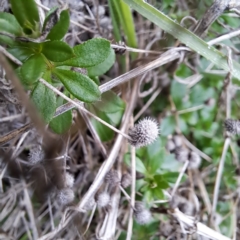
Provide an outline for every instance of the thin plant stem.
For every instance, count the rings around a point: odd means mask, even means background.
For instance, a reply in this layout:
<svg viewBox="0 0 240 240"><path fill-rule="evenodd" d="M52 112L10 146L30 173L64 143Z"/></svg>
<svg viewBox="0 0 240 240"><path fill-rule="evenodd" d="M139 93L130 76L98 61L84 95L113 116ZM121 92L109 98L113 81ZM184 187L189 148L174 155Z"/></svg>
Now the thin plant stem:
<svg viewBox="0 0 240 240"><path fill-rule="evenodd" d="M135 147L131 147L131 176L132 180L131 185L131 206L134 206L135 206L135 198L136 180L136 151ZM132 236L133 220L133 209L132 207L130 208L129 217L127 233L127 237L126 240L131 240ZM131 126L133 126L133 117L131 120Z"/></svg>
<svg viewBox="0 0 240 240"><path fill-rule="evenodd" d="M178 177L173 189L171 194L172 196L172 198L175 194L180 183L184 173L185 173L186 170L189 164L189 162L187 159L186 162L184 164L184 166L183 166L181 171Z"/></svg>
<svg viewBox="0 0 240 240"><path fill-rule="evenodd" d="M35 220L34 213L31 200L29 196L28 189L27 191L27 186L24 181L24 194L25 206L27 211L31 226L33 237L35 239L39 238L38 237L38 232Z"/></svg>
<svg viewBox="0 0 240 240"><path fill-rule="evenodd" d="M71 103L76 107L82 111L88 114L92 117L96 119L98 121L105 125L114 131L120 134L126 138L129 139L131 138L126 134L120 131L111 125L104 121L87 110L82 106L78 103L71 99L54 87L46 81L43 79L41 77L39 81L53 91L64 99Z"/></svg>
<svg viewBox="0 0 240 240"><path fill-rule="evenodd" d="M162 89L163 88L158 88L152 95L148 101L147 102L135 116L134 118L134 122L146 111L151 104L156 98L160 93Z"/></svg>
<svg viewBox="0 0 240 240"><path fill-rule="evenodd" d="M221 158L219 164L218 168L217 175L214 187L213 199L212 208L211 216L211 220L212 222L215 214L215 213L218 200L219 192L220 185L222 177L224 166L225 161L227 152L231 141L230 138L226 138L225 141Z"/></svg>
<svg viewBox="0 0 240 240"><path fill-rule="evenodd" d="M204 159L210 162L212 161L212 158L211 158L196 147L183 135L182 136L182 140L183 138L184 142L188 148L189 148L193 151L197 153Z"/></svg>
<svg viewBox="0 0 240 240"><path fill-rule="evenodd" d="M91 214L88 220L88 223L86 229L82 235L84 236L88 230L92 221L94 214L96 210L97 204L95 203L93 208L91 212Z"/></svg>
<svg viewBox="0 0 240 240"><path fill-rule="evenodd" d="M179 115L182 114L189 113L190 112L197 111L203 108L204 108L205 105L203 104L201 105L192 107L192 108L185 109L177 111L177 112Z"/></svg>
<svg viewBox="0 0 240 240"><path fill-rule="evenodd" d="M194 228L199 235L204 236L213 240L231 240L231 239L225 236L218 232L217 232L203 224L199 222L196 222L195 218L188 216L183 213L177 208L175 208L170 214L178 220L182 225L182 226L186 226L186 228Z"/></svg>
<svg viewBox="0 0 240 240"><path fill-rule="evenodd" d="M213 39L209 41L208 42L209 45L214 45L219 43L220 42L230 39L239 35L240 35L240 30L235 30L237 31L233 31L227 34L225 34L217 38Z"/></svg>

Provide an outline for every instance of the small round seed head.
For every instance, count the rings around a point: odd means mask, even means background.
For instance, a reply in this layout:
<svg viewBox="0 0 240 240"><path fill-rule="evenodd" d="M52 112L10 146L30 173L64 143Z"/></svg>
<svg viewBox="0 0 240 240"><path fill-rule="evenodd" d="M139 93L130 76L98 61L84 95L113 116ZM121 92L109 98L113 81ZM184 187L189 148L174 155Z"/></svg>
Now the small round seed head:
<svg viewBox="0 0 240 240"><path fill-rule="evenodd" d="M93 209L93 208L96 203L95 199L94 198L93 196L92 198L90 198L84 207L84 210L88 211Z"/></svg>
<svg viewBox="0 0 240 240"><path fill-rule="evenodd" d="M65 178L65 183L66 187L72 188L74 184L74 179L73 175L67 172L66 171Z"/></svg>
<svg viewBox="0 0 240 240"><path fill-rule="evenodd" d="M192 151L189 156L189 163L188 168L191 169L195 169L199 168L199 167L201 163L201 159L199 155L195 152Z"/></svg>
<svg viewBox="0 0 240 240"><path fill-rule="evenodd" d="M226 131L232 134L240 134L240 121L231 119L226 119L224 123L224 124Z"/></svg>
<svg viewBox="0 0 240 240"><path fill-rule="evenodd" d="M100 193L97 197L97 203L98 207L102 208L105 207L109 204L110 200L110 196L108 192L104 192Z"/></svg>
<svg viewBox="0 0 240 240"><path fill-rule="evenodd" d="M171 208L173 209L175 208L179 208L180 211L187 215L192 216L195 214L195 209L196 211L194 204L190 201L184 197L183 197L179 195L175 195L172 199L170 203Z"/></svg>
<svg viewBox="0 0 240 240"><path fill-rule="evenodd" d="M34 147L30 149L29 155L28 160L29 158L29 163L34 165L35 164L36 164L43 160L45 155L45 154L42 148L40 147L42 146L36 146L38 147Z"/></svg>
<svg viewBox="0 0 240 240"><path fill-rule="evenodd" d="M131 185L132 178L130 174L128 173L126 173L122 175L121 184L123 188L126 188Z"/></svg>
<svg viewBox="0 0 240 240"><path fill-rule="evenodd" d="M162 236L167 238L167 237L173 233L174 229L173 223L172 225L170 222L161 222L160 227L160 232Z"/></svg>
<svg viewBox="0 0 240 240"><path fill-rule="evenodd" d="M153 143L157 138L159 134L159 127L157 122L156 121L156 120L150 118L146 118L144 119L139 121L134 127L129 130L129 135L131 139L128 140L129 143L133 146L137 148L141 147L146 146Z"/></svg>
<svg viewBox="0 0 240 240"><path fill-rule="evenodd" d="M106 174L105 178L106 182L110 184L110 185L114 185L115 186L119 184L120 180L118 173L116 170L111 170Z"/></svg>
<svg viewBox="0 0 240 240"><path fill-rule="evenodd" d="M167 143L166 147L169 152L173 152L174 151L176 146L175 145L175 144L172 139L169 139Z"/></svg>
<svg viewBox="0 0 240 240"><path fill-rule="evenodd" d="M151 220L152 219L151 212L147 209L144 207L143 203L139 202L137 202L135 203L134 216L136 221L139 225L143 225L148 224Z"/></svg>
<svg viewBox="0 0 240 240"><path fill-rule="evenodd" d="M95 6L92 8L92 12L95 16L98 15L100 17L104 16L105 12L105 8L102 6L100 5L96 7Z"/></svg>
<svg viewBox="0 0 240 240"><path fill-rule="evenodd" d="M58 191L56 198L57 196L57 200L60 205L64 206L70 203L74 200L74 191L72 189L68 188L63 188L65 189L60 189L62 190Z"/></svg>
<svg viewBox="0 0 240 240"><path fill-rule="evenodd" d="M174 150L176 160L183 163L188 160L189 160L189 150L185 148L181 147L179 147L175 149L175 152Z"/></svg>
<svg viewBox="0 0 240 240"><path fill-rule="evenodd" d="M177 135L174 135L173 138L174 144L175 142L176 147L182 147L183 143L181 136Z"/></svg>

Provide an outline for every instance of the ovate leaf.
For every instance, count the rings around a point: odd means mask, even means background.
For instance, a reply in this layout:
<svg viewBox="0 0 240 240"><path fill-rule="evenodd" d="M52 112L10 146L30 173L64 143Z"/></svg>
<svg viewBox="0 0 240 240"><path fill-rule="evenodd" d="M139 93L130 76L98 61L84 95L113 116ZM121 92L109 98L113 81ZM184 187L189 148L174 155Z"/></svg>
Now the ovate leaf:
<svg viewBox="0 0 240 240"><path fill-rule="evenodd" d="M66 132L70 127L72 123L72 114L71 110L68 111L52 119L50 123L49 124L50 128L56 133L61 134ZM63 104L63 99L60 97L58 97L57 102L57 106L59 106Z"/></svg>
<svg viewBox="0 0 240 240"><path fill-rule="evenodd" d="M48 88L40 82L38 82L38 83L32 92L31 96L34 103L36 107L40 113L46 123L49 123L53 117L56 109L56 97L53 91Z"/></svg>
<svg viewBox="0 0 240 240"><path fill-rule="evenodd" d="M64 61L64 65L68 65L78 67L86 68L98 65L99 64L104 61L109 55L111 50L110 43L110 42L105 39L99 38L94 38L74 47L73 49L76 56L76 57L65 62Z"/></svg>
<svg viewBox="0 0 240 240"><path fill-rule="evenodd" d="M59 21L54 25L49 33L46 38L46 39L55 40L60 40L64 37L68 30L70 22L69 14L69 10L65 10L61 12Z"/></svg>
<svg viewBox="0 0 240 240"><path fill-rule="evenodd" d="M67 44L65 42L59 41L50 41L48 42L44 42L42 46L42 52L50 61L57 62L61 62L73 57L74 56L72 48Z"/></svg>
<svg viewBox="0 0 240 240"><path fill-rule="evenodd" d="M115 61L115 53L112 48L108 56L103 62L98 65L88 68L87 67L88 73L88 75L91 76L98 76L102 75L108 71L113 65Z"/></svg>
<svg viewBox="0 0 240 240"><path fill-rule="evenodd" d="M19 46L14 47L9 49L7 49L9 53L10 53L19 60L23 62L29 57L34 54L34 51L32 49L25 47Z"/></svg>
<svg viewBox="0 0 240 240"><path fill-rule="evenodd" d="M4 33L8 33L13 35L16 36L21 36L22 34L22 29L21 27L14 16L14 15L8 13L2 12L0 12L0 31ZM0 34L0 43L11 45L15 45L14 44L15 41L11 38L7 36Z"/></svg>
<svg viewBox="0 0 240 240"><path fill-rule="evenodd" d="M37 8L36 4L34 0L10 0L11 4L12 10L15 16L19 23L27 34L29 33L30 35L32 32L33 31L37 31L39 27L38 25L39 21L39 17Z"/></svg>
<svg viewBox="0 0 240 240"><path fill-rule="evenodd" d="M60 69L56 69L55 68L54 73L59 79L70 93L75 97L80 100L88 103L93 102L99 99L101 95L101 91L100 93L98 86L94 83L94 81L87 76L73 71Z"/></svg>
<svg viewBox="0 0 240 240"><path fill-rule="evenodd" d="M88 104L88 107L92 113L93 113L108 123L115 127L120 124L125 107L125 104L120 97L117 96L114 92L110 91L103 93L101 97L101 100L96 102L92 104ZM94 119L90 119L97 132L99 136L102 141L110 141L114 136L114 132L106 126Z"/></svg>
<svg viewBox="0 0 240 240"><path fill-rule="evenodd" d="M46 70L46 64L44 60L44 58L42 54L36 54L32 56L21 66L20 71L22 78L23 83L27 85L30 85L36 82L42 75Z"/></svg>

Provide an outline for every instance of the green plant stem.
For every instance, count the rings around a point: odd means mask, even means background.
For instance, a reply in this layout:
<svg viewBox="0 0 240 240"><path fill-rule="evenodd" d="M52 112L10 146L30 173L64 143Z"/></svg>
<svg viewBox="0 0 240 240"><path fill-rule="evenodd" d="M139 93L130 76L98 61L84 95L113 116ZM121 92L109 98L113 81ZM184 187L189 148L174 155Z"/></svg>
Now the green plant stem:
<svg viewBox="0 0 240 240"><path fill-rule="evenodd" d="M124 0L130 7L137 11L145 17L154 23L162 29L172 35L187 46L199 54L212 62L217 66L227 71L231 71L233 76L240 80L240 64L233 60L232 72L230 69L228 64L227 57L219 51L207 43L190 31L180 25L158 10L149 4L141 0Z"/></svg>

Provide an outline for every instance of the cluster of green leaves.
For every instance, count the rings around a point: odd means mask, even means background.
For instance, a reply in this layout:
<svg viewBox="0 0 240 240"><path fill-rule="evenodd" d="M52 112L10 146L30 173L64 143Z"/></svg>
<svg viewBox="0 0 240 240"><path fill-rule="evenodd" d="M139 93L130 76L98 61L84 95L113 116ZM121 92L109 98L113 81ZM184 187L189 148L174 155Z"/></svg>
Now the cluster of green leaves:
<svg viewBox="0 0 240 240"><path fill-rule="evenodd" d="M166 143L167 139L163 137L159 137L154 143L150 145L136 150L136 171L143 174L144 178L142 181L142 179L137 182L137 186L138 190L144 194L144 197L149 204L154 200L165 199L163 192L164 189L167 189L173 185L176 181L179 174L178 170L180 165L175 159L173 155L168 153L165 148ZM125 154L125 161L128 166L131 166L130 154Z"/></svg>
<svg viewBox="0 0 240 240"><path fill-rule="evenodd" d="M11 0L11 5L13 14L0 12L0 44L4 44L9 52L23 63L21 66L14 66L17 74L25 87L31 91L31 97L36 106L46 123L50 123L50 127L57 133L61 133L67 130L72 121L71 110L53 119L56 108L64 103L62 99L57 98L54 92L41 83L38 79L42 78L54 86L60 88L64 89L64 94L70 97L78 99L86 103L92 103L100 99L101 95L98 85L98 77L108 71L115 61L115 54L110 45L108 40L101 38L95 38L87 41L72 48L62 40L68 30L70 21L69 16L69 11L56 8L50 10L45 19L43 26L41 28L37 6L34 0ZM87 74L81 74L83 68Z"/></svg>

